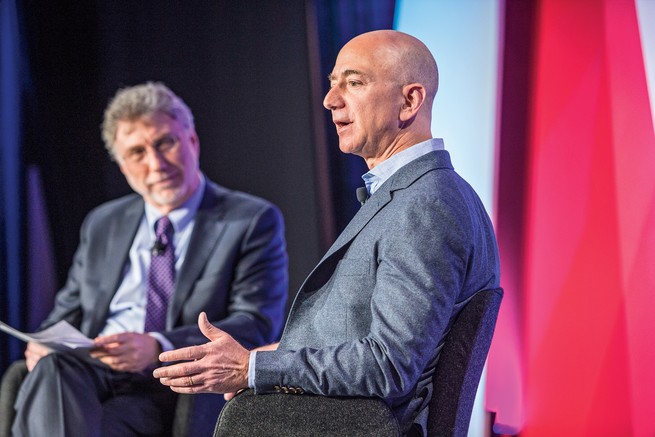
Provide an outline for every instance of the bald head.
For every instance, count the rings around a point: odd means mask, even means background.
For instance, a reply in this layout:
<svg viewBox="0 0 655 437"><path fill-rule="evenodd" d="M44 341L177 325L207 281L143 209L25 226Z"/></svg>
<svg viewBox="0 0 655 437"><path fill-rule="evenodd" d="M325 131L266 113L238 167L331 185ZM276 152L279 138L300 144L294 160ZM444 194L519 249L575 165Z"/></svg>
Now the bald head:
<svg viewBox="0 0 655 437"><path fill-rule="evenodd" d="M431 138L431 123L432 105L437 89L437 67L433 57L425 45L414 37L397 31L383 30L366 33L353 38L340 51L330 77L330 88L323 102L325 107L330 110L339 136L339 146L342 151L363 157L371 168L400 151Z"/></svg>
<svg viewBox="0 0 655 437"><path fill-rule="evenodd" d="M423 42L408 34L393 30L377 30L356 36L345 45L342 50L353 48L361 52L367 52L380 61L387 72L397 78L401 86L413 83L420 83L426 88L426 100L424 104L427 110L431 110L433 101L438 89L438 67L432 54Z"/></svg>

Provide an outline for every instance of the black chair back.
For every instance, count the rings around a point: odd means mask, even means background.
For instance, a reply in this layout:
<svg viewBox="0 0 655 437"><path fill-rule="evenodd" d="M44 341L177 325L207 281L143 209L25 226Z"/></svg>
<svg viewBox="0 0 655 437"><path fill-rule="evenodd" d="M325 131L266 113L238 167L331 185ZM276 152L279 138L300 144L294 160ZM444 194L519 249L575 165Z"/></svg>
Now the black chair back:
<svg viewBox="0 0 655 437"><path fill-rule="evenodd" d="M502 288L477 292L460 312L446 337L433 377L433 394L429 405L428 436L467 436L473 405L481 375L492 339L503 293Z"/></svg>

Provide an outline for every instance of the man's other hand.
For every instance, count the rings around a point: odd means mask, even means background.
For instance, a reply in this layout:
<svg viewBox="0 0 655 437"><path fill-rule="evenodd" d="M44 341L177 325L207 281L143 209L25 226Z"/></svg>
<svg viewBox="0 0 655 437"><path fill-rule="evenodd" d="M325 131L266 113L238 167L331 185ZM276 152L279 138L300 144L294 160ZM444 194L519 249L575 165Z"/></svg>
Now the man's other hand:
<svg viewBox="0 0 655 437"><path fill-rule="evenodd" d="M41 358L50 353L50 349L44 346L37 343L32 342L28 342L25 352L26 364L29 372L31 372Z"/></svg>
<svg viewBox="0 0 655 437"><path fill-rule="evenodd" d="M126 332L97 338L94 340L95 346L90 353L91 356L98 359L113 369L118 371L133 372L139 372L156 363L158 355L161 351L161 347L158 341L152 336L147 334Z"/></svg>

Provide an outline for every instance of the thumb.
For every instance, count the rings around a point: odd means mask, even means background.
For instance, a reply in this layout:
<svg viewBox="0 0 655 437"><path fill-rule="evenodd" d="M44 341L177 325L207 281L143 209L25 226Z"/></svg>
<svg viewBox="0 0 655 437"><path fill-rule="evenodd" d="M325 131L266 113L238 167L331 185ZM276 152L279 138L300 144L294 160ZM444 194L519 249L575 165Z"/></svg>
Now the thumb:
<svg viewBox="0 0 655 437"><path fill-rule="evenodd" d="M211 341L215 341L223 335L222 331L211 324L208 320L205 312L200 312L198 319L198 324L199 328L204 336L208 338Z"/></svg>

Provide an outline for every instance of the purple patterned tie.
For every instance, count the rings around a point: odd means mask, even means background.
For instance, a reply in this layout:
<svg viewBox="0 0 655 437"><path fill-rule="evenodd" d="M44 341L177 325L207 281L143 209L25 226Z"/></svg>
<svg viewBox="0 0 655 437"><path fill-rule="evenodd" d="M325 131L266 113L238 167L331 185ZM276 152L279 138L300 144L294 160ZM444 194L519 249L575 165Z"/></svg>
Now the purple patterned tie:
<svg viewBox="0 0 655 437"><path fill-rule="evenodd" d="M164 216L156 222L156 242L151 254L151 262L148 274L147 287L147 302L144 332L154 332L164 330L166 323L166 317L169 300L173 292L175 283L175 259L173 241L174 229L170 220L167 216Z"/></svg>

